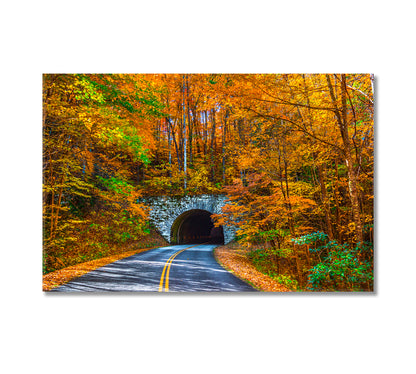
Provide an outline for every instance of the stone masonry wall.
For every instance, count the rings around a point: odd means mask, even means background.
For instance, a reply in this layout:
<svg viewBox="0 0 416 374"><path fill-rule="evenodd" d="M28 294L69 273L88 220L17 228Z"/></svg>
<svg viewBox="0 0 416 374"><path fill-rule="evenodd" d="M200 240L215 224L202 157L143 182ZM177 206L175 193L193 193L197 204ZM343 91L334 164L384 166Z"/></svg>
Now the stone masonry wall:
<svg viewBox="0 0 416 374"><path fill-rule="evenodd" d="M151 207L150 218L153 223L163 237L170 243L171 229L172 225L178 216L187 211L194 209L198 209L205 210L213 214L217 214L221 213L221 209L225 203L226 195L206 195L178 197L163 196L155 197L145 197L142 201ZM224 226L223 228L225 245L235 238L235 228L233 227Z"/></svg>

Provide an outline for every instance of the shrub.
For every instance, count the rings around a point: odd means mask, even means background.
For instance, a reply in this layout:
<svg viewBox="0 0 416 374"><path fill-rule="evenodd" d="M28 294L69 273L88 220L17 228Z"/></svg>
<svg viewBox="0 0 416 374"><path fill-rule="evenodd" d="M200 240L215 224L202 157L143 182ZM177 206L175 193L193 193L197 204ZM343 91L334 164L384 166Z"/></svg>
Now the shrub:
<svg viewBox="0 0 416 374"><path fill-rule="evenodd" d="M296 290L299 288L299 284L298 281L289 275L280 274L275 276L272 278L289 289Z"/></svg>
<svg viewBox="0 0 416 374"><path fill-rule="evenodd" d="M341 245L333 241L324 246L329 249L328 254L323 260L311 269L308 278L308 289L315 291L329 290L338 291L355 291L372 290L373 282L372 247L370 243L359 244L352 248L345 244Z"/></svg>

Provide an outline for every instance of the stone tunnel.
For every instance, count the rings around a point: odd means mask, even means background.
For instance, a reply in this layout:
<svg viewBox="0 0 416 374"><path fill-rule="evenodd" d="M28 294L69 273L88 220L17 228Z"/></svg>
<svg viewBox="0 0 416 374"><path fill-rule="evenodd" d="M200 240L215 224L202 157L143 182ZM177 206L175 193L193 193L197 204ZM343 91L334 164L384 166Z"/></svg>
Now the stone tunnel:
<svg viewBox="0 0 416 374"><path fill-rule="evenodd" d="M161 235L171 244L195 244L208 242L214 244L226 244L233 240L235 236L235 228L227 226L221 227L215 227L211 218L211 214L220 214L222 207L225 205L226 195L208 195L204 195L177 197L166 196L148 197L143 199L143 202L151 207L150 219Z"/></svg>

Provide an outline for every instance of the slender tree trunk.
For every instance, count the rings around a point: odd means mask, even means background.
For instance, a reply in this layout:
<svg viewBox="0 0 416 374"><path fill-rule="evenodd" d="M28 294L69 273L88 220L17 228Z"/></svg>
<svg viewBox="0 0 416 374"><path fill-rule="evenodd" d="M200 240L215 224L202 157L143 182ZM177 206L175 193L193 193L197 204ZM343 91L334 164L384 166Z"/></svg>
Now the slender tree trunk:
<svg viewBox="0 0 416 374"><path fill-rule="evenodd" d="M180 153L176 139L173 129L172 123L169 117L168 120L168 121L171 134L175 149L177 157L178 169L180 172L181 170L181 166Z"/></svg>
<svg viewBox="0 0 416 374"><path fill-rule="evenodd" d="M58 225L58 223L59 217L61 205L63 190L64 189L61 185L58 197L58 202L57 204L55 218L54 229L55 233ZM62 175L61 184L63 184L64 180L66 179Z"/></svg>
<svg viewBox="0 0 416 374"><path fill-rule="evenodd" d="M187 143L186 124L186 120L185 99L186 81L186 77L187 76L183 75L183 94L182 98L183 124L183 156L184 162L183 166L184 176L184 188L186 191L187 185Z"/></svg>
<svg viewBox="0 0 416 374"><path fill-rule="evenodd" d="M338 163L336 159L335 160L336 181L334 184L334 199L336 207L336 219L337 227L341 227L341 216L339 202L339 198L338 200L340 193L338 188L339 178L338 167ZM343 236L342 233L338 230L338 239L342 244L343 240Z"/></svg>
<svg viewBox="0 0 416 374"><path fill-rule="evenodd" d="M245 139L243 131L243 119L239 119L236 123L239 137L239 152L241 153L245 145ZM240 177L243 185L245 186L247 185L246 176L246 170L244 169L240 169Z"/></svg>
<svg viewBox="0 0 416 374"><path fill-rule="evenodd" d="M215 109L212 109L211 112L212 127L211 142L210 150L211 158L211 182L213 182L214 184L215 178L215 136L216 126L215 113Z"/></svg>
<svg viewBox="0 0 416 374"><path fill-rule="evenodd" d="M324 209L325 217L325 221L328 235L331 240L333 239L333 233L331 217L330 212L330 207L329 200L327 197L327 193L325 184L324 171L322 164L313 152L312 156L315 164L316 161L316 166L321 193L321 197L322 203ZM302 74L304 89L304 94L306 99L307 105L307 114L308 112L307 120L310 128L312 129L313 125L313 121L310 107L309 92L305 76L306 75ZM298 106L297 110L303 121L303 117ZM313 169L314 176L316 181L315 171ZM314 143L316 142L313 138L312 141Z"/></svg>
<svg viewBox="0 0 416 374"><path fill-rule="evenodd" d="M325 184L324 174L325 172L322 164L318 162L317 168L319 181L321 192L321 198L324 210L328 236L331 241L334 237L333 233L331 217L330 212L330 206Z"/></svg>
<svg viewBox="0 0 416 374"><path fill-rule="evenodd" d="M208 124L208 118L207 111L205 110L203 111L204 117L204 121L203 138L203 142L204 158L206 157L207 153L207 142Z"/></svg>
<svg viewBox="0 0 416 374"><path fill-rule="evenodd" d="M50 222L50 233L49 239L52 240L54 236L54 207L55 193L54 189L52 189L51 204Z"/></svg>
<svg viewBox="0 0 416 374"><path fill-rule="evenodd" d="M171 167L172 163L171 146L171 136L169 123L167 117L165 117L165 121L167 129L168 141L168 152L169 170L169 177L171 177Z"/></svg>
<svg viewBox="0 0 416 374"><path fill-rule="evenodd" d="M193 161L193 130L195 123L195 116L193 116L193 111L190 107L189 90L189 84L188 82L187 99L187 107L188 127L188 133L189 153L189 166L192 167Z"/></svg>
<svg viewBox="0 0 416 374"><path fill-rule="evenodd" d="M191 120L190 112L188 109L188 130L189 148L189 166L192 167L193 163L193 131L194 125L193 120Z"/></svg>
<svg viewBox="0 0 416 374"><path fill-rule="evenodd" d="M199 127L198 124L199 120L196 120L194 129L195 127L195 136L196 156L199 157L201 152L202 146L201 147L202 135L202 129L200 132L200 129L202 125L202 119L200 122ZM195 110L195 118L202 116L202 112L198 113Z"/></svg>
<svg viewBox="0 0 416 374"><path fill-rule="evenodd" d="M170 179L171 177L172 156L171 145L171 130L170 121L168 117L166 115L165 120L165 125L167 130L168 142L168 156L169 168L169 172L168 174ZM169 114L169 97L167 94L166 99L166 107ZM166 80L166 76L165 74L165 78Z"/></svg>
<svg viewBox="0 0 416 374"><path fill-rule="evenodd" d="M286 193L284 194L285 196L288 213L288 221L291 234L293 236L295 235L294 222L292 208L290 200L290 196L288 180L288 167L285 141L286 143L285 137L283 137L282 146L282 151L284 171L285 187ZM279 161L279 169L280 167L280 159ZM282 187L283 189L283 184Z"/></svg>
<svg viewBox="0 0 416 374"><path fill-rule="evenodd" d="M228 114L228 109L227 109L225 114L223 130L222 135L222 179L223 185L225 185L226 179L225 173L226 161L225 147L226 139L227 126Z"/></svg>
<svg viewBox="0 0 416 374"><path fill-rule="evenodd" d="M360 214L358 193L356 177L354 169L353 160L351 152L351 144L348 132L347 114L346 93L347 88L346 85L346 78L345 74L341 74L341 111L338 109L332 84L329 75L326 76L331 98L333 102L335 109L334 111L336 116L344 147L344 155L348 173L348 184L352 210L354 225L355 223L356 242L363 242L363 232Z"/></svg>
<svg viewBox="0 0 416 374"><path fill-rule="evenodd" d="M54 190L52 191L51 212L50 233L50 239L53 239L55 236L57 225L58 223L59 213L61 202L62 197L63 189L62 185L64 181L64 175L62 175L62 176L59 183L60 187L59 186L58 201L56 206L54 202L55 198L55 194Z"/></svg>
<svg viewBox="0 0 416 374"><path fill-rule="evenodd" d="M160 129L161 121L157 121L156 124L155 134L157 145L155 152L155 160L156 164L159 164L159 159L160 141Z"/></svg>

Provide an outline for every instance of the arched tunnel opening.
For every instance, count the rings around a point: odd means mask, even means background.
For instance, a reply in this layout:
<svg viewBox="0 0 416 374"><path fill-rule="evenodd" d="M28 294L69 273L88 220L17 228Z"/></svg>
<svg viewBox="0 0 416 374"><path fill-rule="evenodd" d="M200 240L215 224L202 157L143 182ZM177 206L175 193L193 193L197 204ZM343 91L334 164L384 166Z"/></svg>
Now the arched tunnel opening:
<svg viewBox="0 0 416 374"><path fill-rule="evenodd" d="M193 209L183 213L175 219L171 229L171 244L198 244L203 243L220 244L224 244L224 235L222 227L215 227L211 218L211 213L205 210Z"/></svg>

